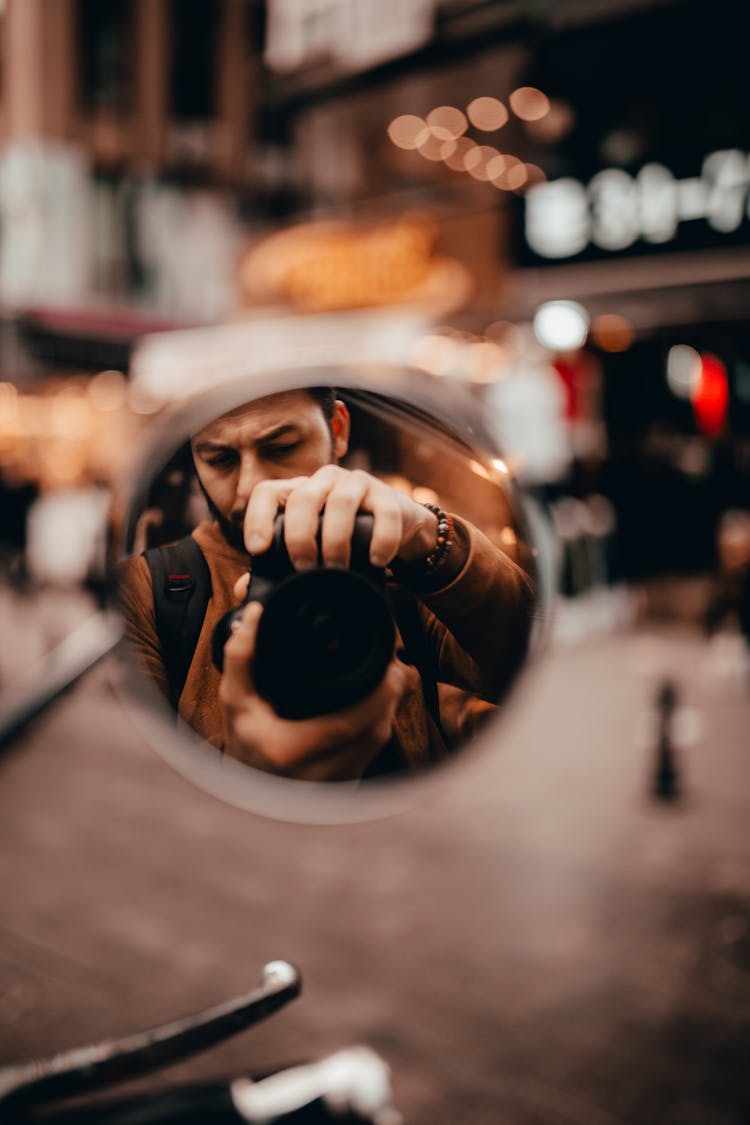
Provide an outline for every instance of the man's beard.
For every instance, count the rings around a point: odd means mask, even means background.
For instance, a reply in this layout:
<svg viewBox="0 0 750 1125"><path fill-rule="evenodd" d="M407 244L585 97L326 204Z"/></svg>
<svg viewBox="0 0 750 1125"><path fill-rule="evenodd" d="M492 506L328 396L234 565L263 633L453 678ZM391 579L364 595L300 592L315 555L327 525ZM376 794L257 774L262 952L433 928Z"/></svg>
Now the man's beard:
<svg viewBox="0 0 750 1125"><path fill-rule="evenodd" d="M244 512L235 519L234 517L229 519L219 510L210 497L199 477L197 477L199 485L207 503L210 514L218 525L223 536L230 546L247 554L247 550L244 543Z"/></svg>

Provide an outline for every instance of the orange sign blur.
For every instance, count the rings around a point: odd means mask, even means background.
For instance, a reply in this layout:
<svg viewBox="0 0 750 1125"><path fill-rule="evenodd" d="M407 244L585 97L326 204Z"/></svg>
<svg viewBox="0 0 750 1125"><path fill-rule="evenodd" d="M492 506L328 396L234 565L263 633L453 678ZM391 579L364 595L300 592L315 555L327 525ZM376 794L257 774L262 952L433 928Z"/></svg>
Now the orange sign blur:
<svg viewBox="0 0 750 1125"><path fill-rule="evenodd" d="M312 311L347 309L436 300L442 304L453 296L460 301L467 291L467 276L460 263L438 258L434 253L437 230L434 221L422 215L411 215L365 228L341 223L310 223L273 235L247 253L241 265L241 283L248 302L254 304L281 300L296 308Z"/></svg>

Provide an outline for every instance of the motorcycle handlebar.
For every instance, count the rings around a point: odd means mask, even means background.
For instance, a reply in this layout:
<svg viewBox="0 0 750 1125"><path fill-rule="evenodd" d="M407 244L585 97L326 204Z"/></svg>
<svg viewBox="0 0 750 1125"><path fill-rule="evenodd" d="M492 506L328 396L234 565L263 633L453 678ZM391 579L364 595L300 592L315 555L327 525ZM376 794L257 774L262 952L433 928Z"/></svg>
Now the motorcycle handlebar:
<svg viewBox="0 0 750 1125"><path fill-rule="evenodd" d="M155 1095L145 1095L49 1114L30 1119L53 1125L204 1125L208 1120L214 1125L401 1125L401 1117L391 1104L390 1074L387 1066L375 1052L366 1047L354 1047L336 1053L316 1062L283 1070L256 1081L244 1078L231 1081L179 1088Z"/></svg>

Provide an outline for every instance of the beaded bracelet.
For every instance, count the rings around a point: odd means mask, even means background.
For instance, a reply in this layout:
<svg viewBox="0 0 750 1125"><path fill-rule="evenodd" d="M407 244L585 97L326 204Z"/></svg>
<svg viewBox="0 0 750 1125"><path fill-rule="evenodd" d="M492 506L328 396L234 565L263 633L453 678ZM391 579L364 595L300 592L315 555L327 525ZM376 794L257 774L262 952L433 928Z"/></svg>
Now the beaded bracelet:
<svg viewBox="0 0 750 1125"><path fill-rule="evenodd" d="M454 541L454 531L451 517L442 510L438 505L424 501L423 506L433 513L438 520L436 546L426 559L424 563L424 570L427 575L433 574L444 562L448 552Z"/></svg>

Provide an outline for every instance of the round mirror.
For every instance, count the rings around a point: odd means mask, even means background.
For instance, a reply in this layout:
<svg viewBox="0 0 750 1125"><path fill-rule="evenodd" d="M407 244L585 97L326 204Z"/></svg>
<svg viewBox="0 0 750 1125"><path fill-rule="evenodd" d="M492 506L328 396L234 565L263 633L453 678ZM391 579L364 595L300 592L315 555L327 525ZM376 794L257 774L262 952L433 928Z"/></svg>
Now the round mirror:
<svg viewBox="0 0 750 1125"><path fill-rule="evenodd" d="M486 739L533 647L540 602L537 560L513 478L471 398L410 369L325 367L270 372L202 395L162 419L118 520L116 577L133 683L162 716L156 727L149 719L152 742L179 768L218 795L262 813L309 820L355 819L404 800L404 781L424 782Z"/></svg>

